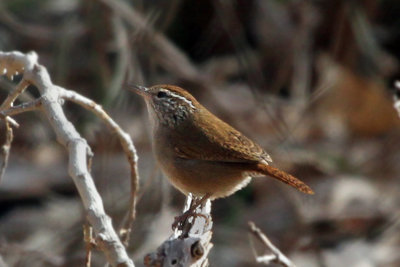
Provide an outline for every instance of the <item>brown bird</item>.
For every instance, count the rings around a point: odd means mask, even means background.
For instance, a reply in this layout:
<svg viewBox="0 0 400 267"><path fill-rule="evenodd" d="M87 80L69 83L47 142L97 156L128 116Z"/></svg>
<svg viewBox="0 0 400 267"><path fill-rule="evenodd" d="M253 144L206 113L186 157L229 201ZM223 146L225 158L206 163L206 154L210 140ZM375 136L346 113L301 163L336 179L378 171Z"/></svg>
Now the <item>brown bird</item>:
<svg viewBox="0 0 400 267"><path fill-rule="evenodd" d="M307 194L315 193L308 186L294 176L269 165L271 158L262 148L226 123L219 119L204 107L190 94L185 90L179 87L171 85L157 85L147 88L142 86L128 85L128 88L141 95L145 99L150 116L152 126L153 148L156 159L172 184L185 195L191 192L194 196L201 197L206 195L211 199L229 196L249 183L252 176L266 175L288 184Z"/></svg>
<svg viewBox="0 0 400 267"><path fill-rule="evenodd" d="M249 183L252 176L268 176L288 184L304 193L313 194L312 190L305 184L294 176L269 165L272 161L270 157L261 147L232 127L215 116L203 106L190 94L185 90L179 87L171 85L156 85L149 88L131 85L127 87L142 96L145 100L150 117L152 128L153 149L156 158L163 171L175 187L186 195L190 193L197 197L213 199L229 196Z"/></svg>

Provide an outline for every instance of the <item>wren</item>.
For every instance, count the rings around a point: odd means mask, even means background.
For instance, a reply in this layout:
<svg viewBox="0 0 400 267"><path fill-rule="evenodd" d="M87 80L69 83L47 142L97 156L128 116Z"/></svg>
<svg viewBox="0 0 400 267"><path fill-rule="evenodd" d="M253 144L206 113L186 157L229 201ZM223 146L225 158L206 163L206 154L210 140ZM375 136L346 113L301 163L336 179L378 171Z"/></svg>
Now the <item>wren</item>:
<svg viewBox="0 0 400 267"><path fill-rule="evenodd" d="M206 198L211 200L228 196L247 185L254 176L269 176L287 184L304 193L313 194L311 188L297 178L277 168L271 166L272 161L270 156L257 144L214 115L203 106L190 94L185 90L179 87L171 85L157 85L147 88L142 86L128 85L128 89L132 90L143 97L146 103L151 122L153 146L155 157L163 171L173 186L186 195L190 193L197 197Z"/></svg>

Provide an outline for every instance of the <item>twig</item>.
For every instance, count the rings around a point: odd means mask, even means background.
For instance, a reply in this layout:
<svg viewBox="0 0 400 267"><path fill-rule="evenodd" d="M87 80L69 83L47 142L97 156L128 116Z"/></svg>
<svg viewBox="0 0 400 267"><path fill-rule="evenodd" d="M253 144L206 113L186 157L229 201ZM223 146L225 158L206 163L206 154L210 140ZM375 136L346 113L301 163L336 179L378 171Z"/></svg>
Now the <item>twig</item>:
<svg viewBox="0 0 400 267"><path fill-rule="evenodd" d="M26 80L22 79L19 83L14 90L10 93L6 99L2 104L0 107L0 110L4 110L10 108L18 96L26 89L29 84ZM17 73L23 69L19 69L11 70L6 68L12 64L4 64L5 66L4 67L7 71L7 76L12 80L14 74ZM10 123L15 127L19 127L18 123L10 117L6 116L5 120ZM1 71L3 67L2 63L0 70Z"/></svg>
<svg viewBox="0 0 400 267"><path fill-rule="evenodd" d="M17 122L11 118L7 116L7 114L2 113L1 116L5 121L6 129L6 139L1 152L3 157L3 161L0 170L0 182L4 175L8 163L11 145L13 138L13 131L10 125L11 124L16 127L19 126ZM21 72L25 67L17 64L13 61L13 58L6 54L0 52L0 56L2 59L0 62L0 71L2 74L4 69L8 77L12 80L14 74ZM29 83L24 80L22 80L16 87L8 96L5 100L0 107L0 112L10 108L18 96L25 90ZM21 53L16 56L21 57Z"/></svg>
<svg viewBox="0 0 400 267"><path fill-rule="evenodd" d="M132 267L135 265L128 256L125 248L121 242L112 225L110 217L106 215L101 197L96 188L91 175L88 169L87 158L91 151L85 139L82 138L73 125L66 117L62 108L63 99L61 95L66 90L53 84L45 67L41 66L37 61L37 55L33 52L25 55L19 52L0 52L0 69L6 68L8 76L24 72L23 81L33 85L37 88L41 96L40 101L40 110L45 116L56 134L58 142L66 148L69 154L69 173L73 180L81 197L87 218L94 231L98 248L103 251L109 263L113 266L128 266ZM14 94L12 93L7 99L12 99Z"/></svg>
<svg viewBox="0 0 400 267"><path fill-rule="evenodd" d="M21 93L26 89L29 84L26 80L25 81L24 79L19 82L14 91L11 92L1 106L3 108L12 106L12 104ZM11 76L12 78L12 73Z"/></svg>
<svg viewBox="0 0 400 267"><path fill-rule="evenodd" d="M137 165L138 158L136 150L133 144L129 134L123 131L119 126L102 108L102 107L93 101L73 91L63 89L59 87L60 96L64 99L66 99L78 104L87 109L90 110L97 116L117 135L125 153L127 158L130 165L131 173L131 184L130 205L128 213L128 219L120 230L120 234L125 245L128 246L131 229L136 216L136 210L137 194L139 187L139 177Z"/></svg>
<svg viewBox="0 0 400 267"><path fill-rule="evenodd" d="M93 237L93 229L89 224L85 223L83 226L84 242L85 240L86 246L86 252L85 263L85 267L90 267L91 265L91 261L92 249L95 245L95 243Z"/></svg>
<svg viewBox="0 0 400 267"><path fill-rule="evenodd" d="M276 263L281 265L285 267L297 267L291 262L292 261L288 258L275 246L272 243L268 238L253 222L249 222L249 230L252 235L253 235L267 247L271 252L271 254L264 255L262 256L258 256L253 245L251 237L250 238L250 242L252 246L252 250L256 259L257 263L262 263L266 265L273 263Z"/></svg>
<svg viewBox="0 0 400 267"><path fill-rule="evenodd" d="M395 91L396 89L394 96L394 107L397 111L400 118L400 81L396 81L395 84Z"/></svg>
<svg viewBox="0 0 400 267"><path fill-rule="evenodd" d="M11 145L13 138L13 131L9 123L9 122L6 121L5 126L6 124L6 140L3 146L2 147L1 153L2 153L3 160L0 171L0 182L1 182L8 164L9 157Z"/></svg>
<svg viewBox="0 0 400 267"><path fill-rule="evenodd" d="M13 138L13 131L8 120L6 120L6 139L5 143L2 147L2 151L3 160L0 171L0 182L1 182L8 164L9 155L10 153L11 145ZM21 113L35 110L39 108L41 104L40 99L36 99L36 100L16 106L15 106L3 111L0 111L0 117L4 118L8 118L11 119L11 118L7 116L16 115Z"/></svg>
<svg viewBox="0 0 400 267"><path fill-rule="evenodd" d="M41 106L41 98L39 98L29 102L25 102L19 105L11 107L5 110L1 111L0 112L0 116L6 117L7 116L12 116L27 112L32 111L38 110Z"/></svg>

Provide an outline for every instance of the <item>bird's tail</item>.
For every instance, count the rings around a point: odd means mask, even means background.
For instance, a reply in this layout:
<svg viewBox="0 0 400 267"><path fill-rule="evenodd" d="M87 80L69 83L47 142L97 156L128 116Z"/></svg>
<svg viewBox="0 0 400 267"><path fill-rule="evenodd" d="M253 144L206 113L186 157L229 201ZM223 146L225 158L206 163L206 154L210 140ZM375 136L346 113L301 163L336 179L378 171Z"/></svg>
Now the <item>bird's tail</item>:
<svg viewBox="0 0 400 267"><path fill-rule="evenodd" d="M259 172L262 174L272 177L285 183L295 188L304 193L309 194L314 194L313 190L303 182L297 178L287 173L269 165L264 164L260 163L261 164L257 164L257 172Z"/></svg>

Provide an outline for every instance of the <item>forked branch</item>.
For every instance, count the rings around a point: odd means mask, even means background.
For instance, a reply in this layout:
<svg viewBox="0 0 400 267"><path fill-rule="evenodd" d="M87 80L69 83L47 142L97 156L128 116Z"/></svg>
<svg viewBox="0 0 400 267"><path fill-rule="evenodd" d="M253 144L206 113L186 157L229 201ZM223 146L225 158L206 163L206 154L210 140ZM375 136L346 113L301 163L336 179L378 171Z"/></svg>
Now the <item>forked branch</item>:
<svg viewBox="0 0 400 267"><path fill-rule="evenodd" d="M33 52L25 55L19 52L0 53L0 70L5 69L9 78L18 73L23 73L22 81L18 85L9 95L0 107L0 115L9 122L8 116L34 110L38 110L44 114L57 136L57 141L65 147L69 154L69 173L73 180L81 197L88 221L93 229L97 247L103 251L109 263L113 266L134 266L133 261L129 258L125 249L112 225L111 218L105 213L103 203L94 183L88 167L88 160L91 156L91 151L85 139L81 137L73 125L66 117L62 108L64 99L72 100L74 99L89 100L77 94L53 84L46 69L37 62L37 55ZM90 108L95 114L100 116L118 135L130 162L134 187L134 191L131 197L135 199L136 195L138 180L136 165L137 156L133 145L128 134L122 131L119 127L97 104L90 100ZM12 108L12 104L19 95L30 84L37 88L41 96L35 100ZM133 206L131 213L135 210Z"/></svg>
<svg viewBox="0 0 400 267"><path fill-rule="evenodd" d="M248 238L250 238L250 242L255 258L258 263L262 263L266 265L273 263L279 264L285 267L296 267L292 261L287 257L275 246L273 244L268 238L253 222L249 222L249 228L250 234L256 237L267 249L271 251L271 253L260 256L257 253L252 242L251 236Z"/></svg>

